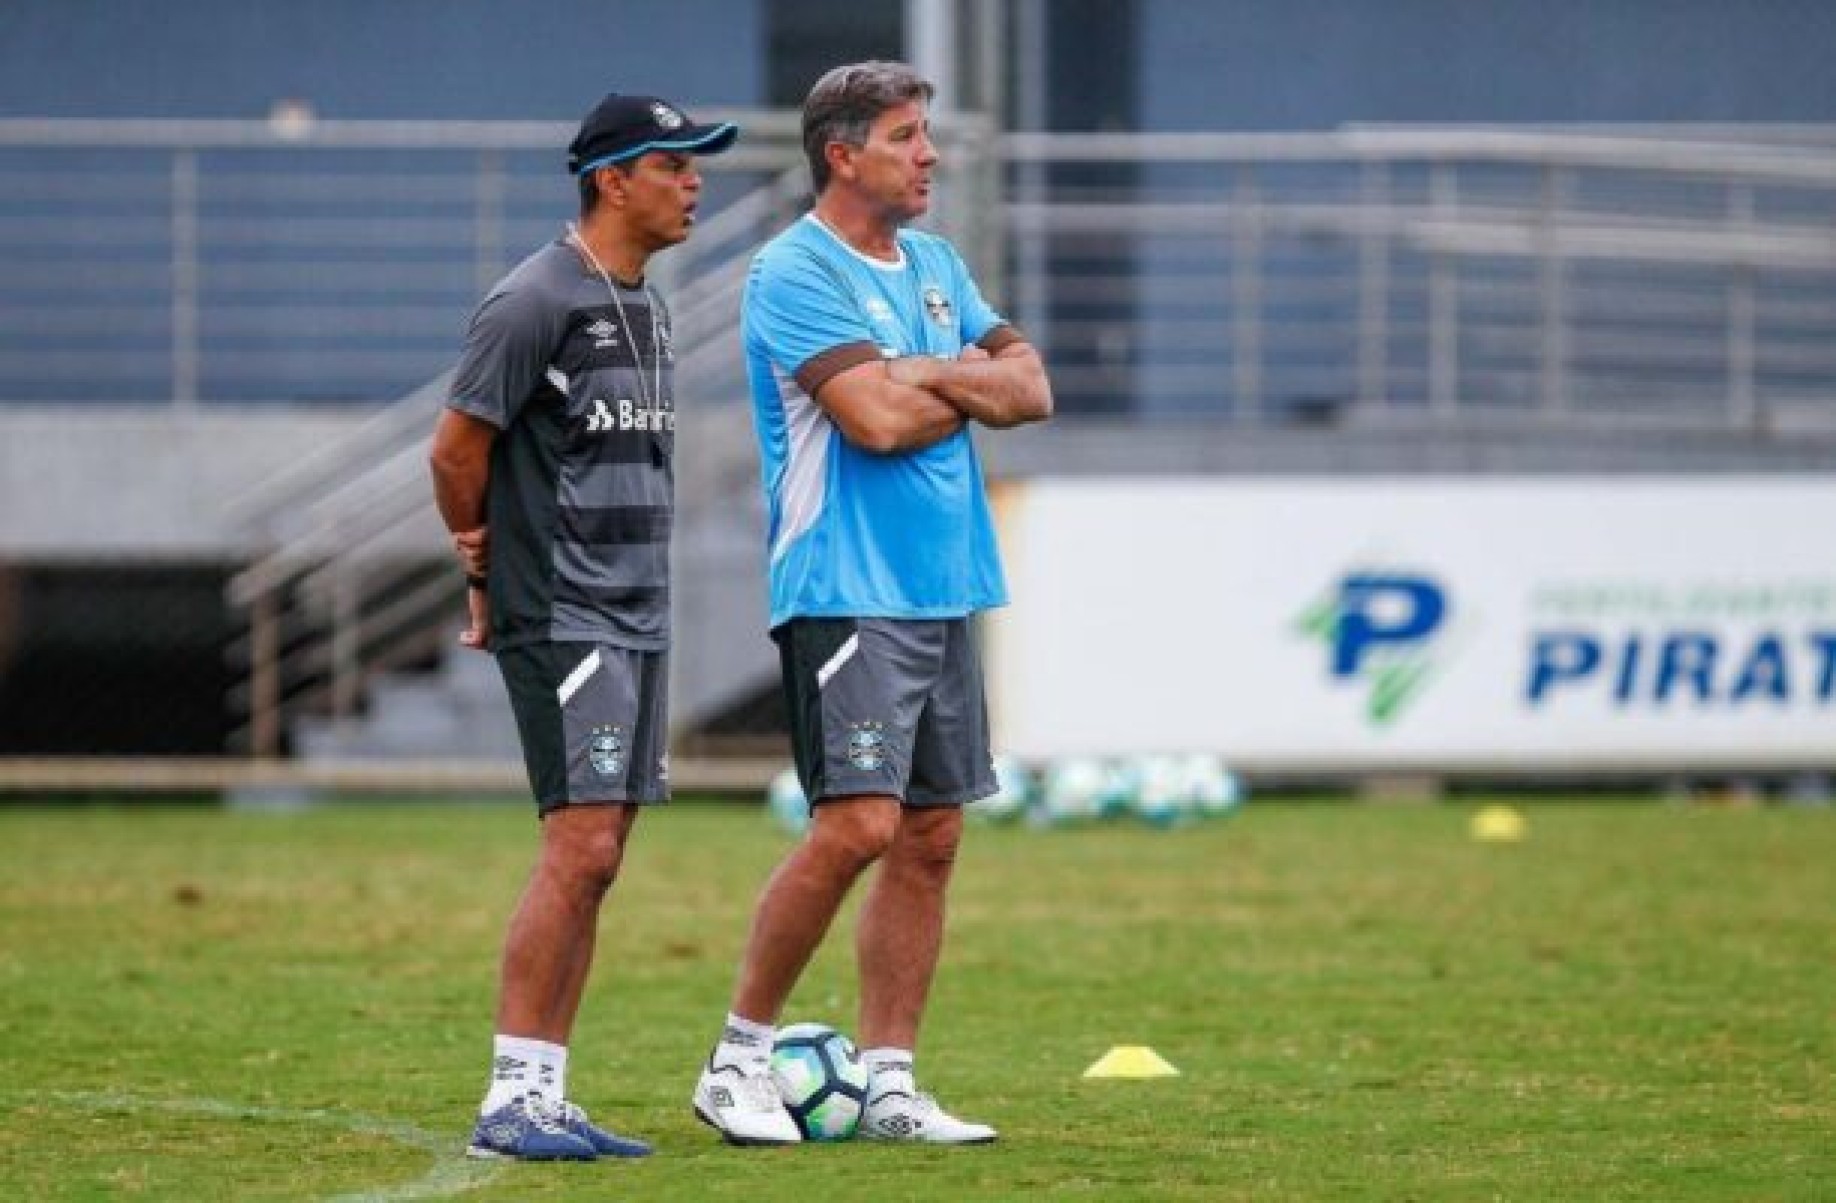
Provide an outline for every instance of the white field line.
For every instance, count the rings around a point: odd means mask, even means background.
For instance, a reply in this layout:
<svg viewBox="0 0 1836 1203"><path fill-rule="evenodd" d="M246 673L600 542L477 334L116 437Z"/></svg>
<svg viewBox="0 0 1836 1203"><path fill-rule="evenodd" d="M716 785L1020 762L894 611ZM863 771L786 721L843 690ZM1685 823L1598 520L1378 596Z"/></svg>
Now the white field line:
<svg viewBox="0 0 1836 1203"><path fill-rule="evenodd" d="M430 1154L434 1164L420 1179L403 1184L335 1196L328 1203L386 1203L439 1198L475 1189L488 1183L497 1175L498 1165L467 1159L461 1142L448 1135L436 1135L406 1123L347 1112L319 1109L292 1109L243 1105L214 1099L158 1099L111 1092L50 1092L33 1094L33 1099L49 1099L70 1107L92 1111L152 1111L230 1119L314 1124L387 1139Z"/></svg>

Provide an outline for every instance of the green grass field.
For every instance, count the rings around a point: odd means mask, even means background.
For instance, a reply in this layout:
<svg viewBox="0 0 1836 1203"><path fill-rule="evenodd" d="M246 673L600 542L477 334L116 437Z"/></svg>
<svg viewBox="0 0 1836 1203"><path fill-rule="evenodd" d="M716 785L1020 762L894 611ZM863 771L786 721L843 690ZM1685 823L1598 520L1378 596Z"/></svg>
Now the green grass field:
<svg viewBox="0 0 1836 1203"><path fill-rule="evenodd" d="M946 1104L1002 1128L997 1146L954 1150L848 1145L743 1152L719 1145L685 1103L723 1009L753 896L784 844L757 808L679 804L642 823L610 910L571 1065L574 1097L661 1150L646 1162L561 1167L470 1164L457 1155L485 1079L497 942L533 849L534 823L521 805L333 805L291 815L97 807L0 809L0 1199L224 1199L985 1199L1002 1198L1673 1200L1836 1199L1836 814L1826 809L1726 809L1640 803L1532 805L1528 841L1501 847L1468 839L1466 805L1254 804L1233 820L1186 831L975 829L966 850L919 1066ZM833 938L786 1015L853 1026L848 939ZM1183 1072L1173 1080L1083 1081L1081 1071L1114 1044L1149 1044Z"/></svg>

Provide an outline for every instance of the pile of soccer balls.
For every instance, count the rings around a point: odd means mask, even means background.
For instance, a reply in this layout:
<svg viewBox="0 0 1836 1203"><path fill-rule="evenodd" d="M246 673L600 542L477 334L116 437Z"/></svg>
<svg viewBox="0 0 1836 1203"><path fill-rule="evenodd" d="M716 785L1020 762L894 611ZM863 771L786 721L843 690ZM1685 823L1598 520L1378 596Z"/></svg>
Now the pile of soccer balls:
<svg viewBox="0 0 1836 1203"><path fill-rule="evenodd" d="M1214 754L1186 754L1104 759L1078 757L1054 761L1036 773L1013 756L996 756L995 767L999 787L995 794L966 806L969 817L992 822L1022 822L1035 827L1060 827L1130 819L1158 828L1173 828L1233 814L1242 806L1246 794L1241 782ZM767 794L768 809L779 825L792 834L801 834L809 824L809 809L794 771L787 768L772 781Z"/></svg>
<svg viewBox="0 0 1836 1203"><path fill-rule="evenodd" d="M993 796L969 805L968 813L998 821L1019 819L1038 827L1058 827L1130 819L1158 828L1176 828L1204 819L1227 817L1241 808L1245 794L1240 780L1213 754L1186 754L1103 759L1078 757L1053 761L1036 775L1010 757L997 757L995 769L1003 787Z"/></svg>

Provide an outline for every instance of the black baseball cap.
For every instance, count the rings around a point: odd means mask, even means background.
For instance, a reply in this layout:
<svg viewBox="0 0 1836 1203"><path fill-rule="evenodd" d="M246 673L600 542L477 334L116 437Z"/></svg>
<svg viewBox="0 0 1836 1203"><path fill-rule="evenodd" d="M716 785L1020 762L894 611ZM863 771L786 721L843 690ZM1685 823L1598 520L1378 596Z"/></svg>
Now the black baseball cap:
<svg viewBox="0 0 1836 1203"><path fill-rule="evenodd" d="M584 118L577 134L568 147L568 171L576 176L656 150L686 151L699 154L717 154L731 147L740 132L735 123L697 124L677 107L658 98L610 93Z"/></svg>

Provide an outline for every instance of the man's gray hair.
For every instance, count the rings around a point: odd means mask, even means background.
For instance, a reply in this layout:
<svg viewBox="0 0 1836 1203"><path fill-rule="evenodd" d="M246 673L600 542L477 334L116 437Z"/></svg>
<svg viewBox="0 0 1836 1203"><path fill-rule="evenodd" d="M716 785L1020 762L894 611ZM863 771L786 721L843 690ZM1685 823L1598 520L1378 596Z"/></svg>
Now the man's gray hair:
<svg viewBox="0 0 1836 1203"><path fill-rule="evenodd" d="M802 117L802 141L815 192L821 195L829 181L830 172L824 148L833 141L856 147L864 146L874 121L888 109L913 100L931 101L935 94L934 86L905 63L875 60L839 66L826 73L814 85L804 103Z"/></svg>

